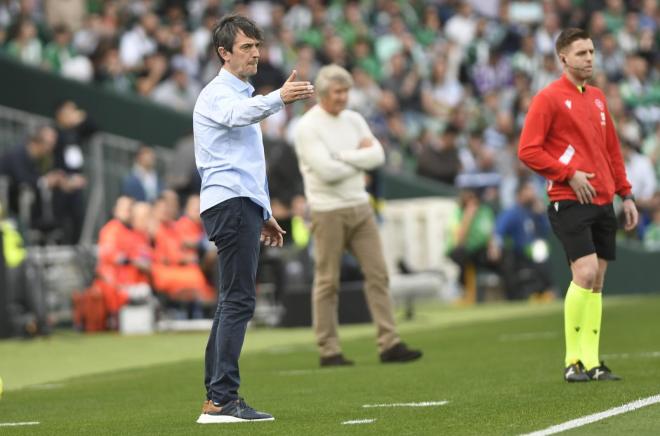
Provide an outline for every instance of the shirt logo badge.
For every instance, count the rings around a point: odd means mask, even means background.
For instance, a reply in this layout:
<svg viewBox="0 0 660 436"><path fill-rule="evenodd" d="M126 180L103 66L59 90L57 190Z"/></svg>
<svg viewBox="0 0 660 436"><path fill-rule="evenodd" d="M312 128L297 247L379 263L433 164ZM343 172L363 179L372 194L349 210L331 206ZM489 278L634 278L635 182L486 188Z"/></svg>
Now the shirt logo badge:
<svg viewBox="0 0 660 436"><path fill-rule="evenodd" d="M595 105L597 106L600 111L604 111L604 104L600 99L596 98L594 101Z"/></svg>
<svg viewBox="0 0 660 436"><path fill-rule="evenodd" d="M572 104L571 100L567 100L569 99L565 100L565 102L564 102L567 108L570 109L572 108Z"/></svg>
<svg viewBox="0 0 660 436"><path fill-rule="evenodd" d="M601 125L604 126L606 125L606 117L605 112L600 112L601 121Z"/></svg>

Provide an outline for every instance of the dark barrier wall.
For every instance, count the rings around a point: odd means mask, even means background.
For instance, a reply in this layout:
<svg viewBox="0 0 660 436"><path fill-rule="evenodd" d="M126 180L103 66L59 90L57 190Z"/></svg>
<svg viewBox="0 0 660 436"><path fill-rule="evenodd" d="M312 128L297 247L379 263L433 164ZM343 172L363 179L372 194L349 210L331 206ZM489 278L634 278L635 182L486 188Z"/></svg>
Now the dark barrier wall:
<svg viewBox="0 0 660 436"><path fill-rule="evenodd" d="M650 252L646 251L635 243L623 241L617 241L617 260L608 264L603 291L604 295L621 294L660 293L660 252ZM566 290L571 279L570 270L562 248L557 238L553 236L551 240L551 259L553 270L553 277L558 290L563 294Z"/></svg>
<svg viewBox="0 0 660 436"><path fill-rule="evenodd" d="M54 103L64 99L72 99L90 114L101 130L153 144L168 146L172 145L181 137L192 131L192 117L152 103L140 97L120 94L112 91L66 79L38 69L24 65L0 55L0 104L29 112L52 117Z"/></svg>

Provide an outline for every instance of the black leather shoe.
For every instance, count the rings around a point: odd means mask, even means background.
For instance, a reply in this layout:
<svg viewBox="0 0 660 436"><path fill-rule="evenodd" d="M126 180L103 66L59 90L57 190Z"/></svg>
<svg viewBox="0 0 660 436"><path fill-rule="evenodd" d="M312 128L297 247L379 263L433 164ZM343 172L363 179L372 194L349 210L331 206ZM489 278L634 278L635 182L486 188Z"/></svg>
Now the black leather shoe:
<svg viewBox="0 0 660 436"><path fill-rule="evenodd" d="M413 361L418 359L422 357L422 352L418 350L409 349L405 343L401 342L388 349L380 354L380 361L383 363L400 363Z"/></svg>
<svg viewBox="0 0 660 436"><path fill-rule="evenodd" d="M354 365L354 361L346 359L340 352L339 354L323 357L320 358L320 367L344 366L350 366Z"/></svg>

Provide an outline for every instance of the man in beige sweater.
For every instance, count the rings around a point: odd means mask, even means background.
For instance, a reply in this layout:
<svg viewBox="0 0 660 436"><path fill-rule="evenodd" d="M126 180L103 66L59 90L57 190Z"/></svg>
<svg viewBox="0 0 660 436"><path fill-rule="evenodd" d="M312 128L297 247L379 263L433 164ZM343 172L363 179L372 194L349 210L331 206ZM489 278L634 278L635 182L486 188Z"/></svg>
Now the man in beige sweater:
<svg viewBox="0 0 660 436"><path fill-rule="evenodd" d="M349 90L353 83L350 74L341 66L329 65L321 68L316 79L315 87L320 101L302 117L296 127L295 145L305 186L305 194L311 209L315 265L313 292L313 323L319 349L321 366L353 365L342 354L337 332L337 311L341 256L347 248L358 260L365 278L365 294L372 318L377 326L377 336L381 362L405 362L419 359L423 353L408 348L397 335L388 286L388 276L377 226L365 186L365 172L384 164L385 156L381 145L371 132L365 120L359 113L346 109Z"/></svg>

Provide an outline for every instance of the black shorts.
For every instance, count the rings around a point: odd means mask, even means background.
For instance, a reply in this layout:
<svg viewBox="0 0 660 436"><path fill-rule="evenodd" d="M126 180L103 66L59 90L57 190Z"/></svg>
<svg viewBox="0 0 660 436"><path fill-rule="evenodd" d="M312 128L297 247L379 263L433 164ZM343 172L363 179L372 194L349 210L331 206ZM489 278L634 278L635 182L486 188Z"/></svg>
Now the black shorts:
<svg viewBox="0 0 660 436"><path fill-rule="evenodd" d="M582 204L575 200L552 201L548 207L549 219L554 232L563 246L569 261L574 261L582 257L595 253L600 258L610 261L616 260L616 234L618 225L612 203L604 205Z"/></svg>

